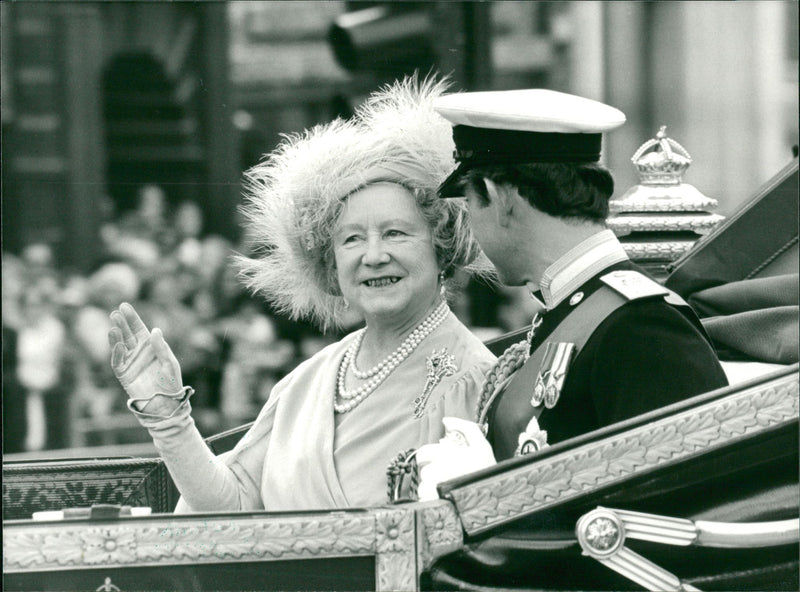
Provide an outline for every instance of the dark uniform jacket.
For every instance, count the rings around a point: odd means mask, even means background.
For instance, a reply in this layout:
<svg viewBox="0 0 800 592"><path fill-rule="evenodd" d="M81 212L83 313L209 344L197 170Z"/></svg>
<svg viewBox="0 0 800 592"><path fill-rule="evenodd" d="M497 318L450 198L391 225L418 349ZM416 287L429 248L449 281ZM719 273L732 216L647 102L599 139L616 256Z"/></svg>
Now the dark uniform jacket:
<svg viewBox="0 0 800 592"><path fill-rule="evenodd" d="M696 315L678 299L662 294L640 296L634 289L623 295L600 279L615 270L640 271L632 262L624 261L606 268L587 281L545 314L532 339L530 363L537 363L548 342L572 342L578 345L554 408L532 407L531 400L537 374L543 368L520 368L506 389L493 400L487 414L489 428L488 437L498 461L510 458L518 449L518 439L534 413L539 413L539 427L547 432L547 442L552 444L726 385L727 379ZM643 285L660 286L643 277Z"/></svg>
<svg viewBox="0 0 800 592"><path fill-rule="evenodd" d="M627 259L598 271L545 314L531 341L531 366L518 369L505 389L492 400L487 413L488 437L498 462L518 454L530 418L538 413L539 427L547 432L547 443L553 444L726 385L727 378L697 316L677 297L649 278L640 276L644 290L626 290L627 297L600 279L619 271L642 273ZM546 554L541 540L568 540L577 518L569 511L540 514L507 527L501 534L437 560L423 581L423 588L440 590L463 589L507 590L514 589L548 589L547 581L556 582L556 589L565 582L576 582L576 589L637 589L636 585L598 563L578 558L579 550L569 547ZM576 350L554 407L530 405L543 351L549 342L576 343Z"/></svg>

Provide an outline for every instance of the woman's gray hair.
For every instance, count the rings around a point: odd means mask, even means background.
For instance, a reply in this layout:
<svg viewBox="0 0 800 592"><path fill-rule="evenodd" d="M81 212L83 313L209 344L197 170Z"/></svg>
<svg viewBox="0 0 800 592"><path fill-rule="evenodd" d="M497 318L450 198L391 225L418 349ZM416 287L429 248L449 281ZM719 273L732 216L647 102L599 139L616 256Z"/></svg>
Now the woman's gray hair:
<svg viewBox="0 0 800 592"><path fill-rule="evenodd" d="M407 188L414 197L420 212L431 227L434 247L441 271L450 279L458 269L467 268L482 274L490 269L469 229L466 205L460 200L437 198L437 187L455 167L450 124L433 110L432 101L446 90L448 82L429 78L419 81L416 75L385 87L370 96L349 121L338 119L298 134L286 136L278 148L245 174L245 203L242 208L252 252L252 257L239 256L236 260L246 285L269 300L278 312L287 314L292 318L309 318L323 330L340 325L345 305L338 286L332 243L333 232L347 196L364 187L379 182L396 183Z"/></svg>

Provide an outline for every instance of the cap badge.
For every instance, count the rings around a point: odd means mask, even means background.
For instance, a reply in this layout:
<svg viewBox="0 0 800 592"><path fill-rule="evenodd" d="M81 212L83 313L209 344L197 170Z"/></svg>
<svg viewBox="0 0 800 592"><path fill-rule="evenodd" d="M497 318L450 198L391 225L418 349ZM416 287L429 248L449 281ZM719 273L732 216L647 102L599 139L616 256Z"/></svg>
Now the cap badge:
<svg viewBox="0 0 800 592"><path fill-rule="evenodd" d="M535 383L532 397L530 402L533 407L540 407L543 402L546 408L551 409L555 406L560 396L569 366L574 355L576 347L574 343L564 342L547 342L545 351Z"/></svg>
<svg viewBox="0 0 800 592"><path fill-rule="evenodd" d="M583 299L584 297L584 293L579 291L572 295L569 301L570 306L575 306L580 303Z"/></svg>

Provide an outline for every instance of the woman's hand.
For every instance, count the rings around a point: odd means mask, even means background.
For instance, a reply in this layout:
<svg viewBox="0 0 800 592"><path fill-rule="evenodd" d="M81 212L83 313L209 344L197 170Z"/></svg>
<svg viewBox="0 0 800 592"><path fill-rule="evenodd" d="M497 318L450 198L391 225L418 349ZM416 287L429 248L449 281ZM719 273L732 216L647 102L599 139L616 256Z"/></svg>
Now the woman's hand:
<svg viewBox="0 0 800 592"><path fill-rule="evenodd" d="M455 417L444 417L443 422L445 429L445 435L438 443L424 445L417 450L415 455L419 469L418 501L430 501L438 498L437 487L439 483L494 465L496 461L491 447L476 423Z"/></svg>
<svg viewBox="0 0 800 592"><path fill-rule="evenodd" d="M131 399L148 399L157 393L170 395L179 392L183 387L180 365L158 328L149 331L133 307L129 303L124 303L110 314L113 325L109 332L109 341L111 348L111 366L115 375ZM141 403L138 409L155 415L170 415L180 403L174 398L157 396L147 403L144 410Z"/></svg>

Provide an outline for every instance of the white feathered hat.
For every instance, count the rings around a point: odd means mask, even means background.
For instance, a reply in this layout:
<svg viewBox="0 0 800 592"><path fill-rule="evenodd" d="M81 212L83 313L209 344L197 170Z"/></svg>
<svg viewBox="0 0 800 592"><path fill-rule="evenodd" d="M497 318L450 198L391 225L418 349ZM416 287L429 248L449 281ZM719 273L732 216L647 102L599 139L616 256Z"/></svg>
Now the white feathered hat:
<svg viewBox="0 0 800 592"><path fill-rule="evenodd" d="M444 93L448 83L428 78L420 82L415 75L378 90L368 98L351 120L337 120L285 138L275 151L246 173L246 201L242 209L253 248L253 258L238 257L237 261L247 286L266 297L278 311L295 318L309 318L324 329L338 325L344 305L335 274L331 234L346 197L358 189L377 181L391 181L434 197L438 186L455 167L451 125L432 108L433 100ZM459 200L435 200L452 227L457 253L442 265L449 276L455 267L464 267L477 257L479 250L468 229L464 204Z"/></svg>

